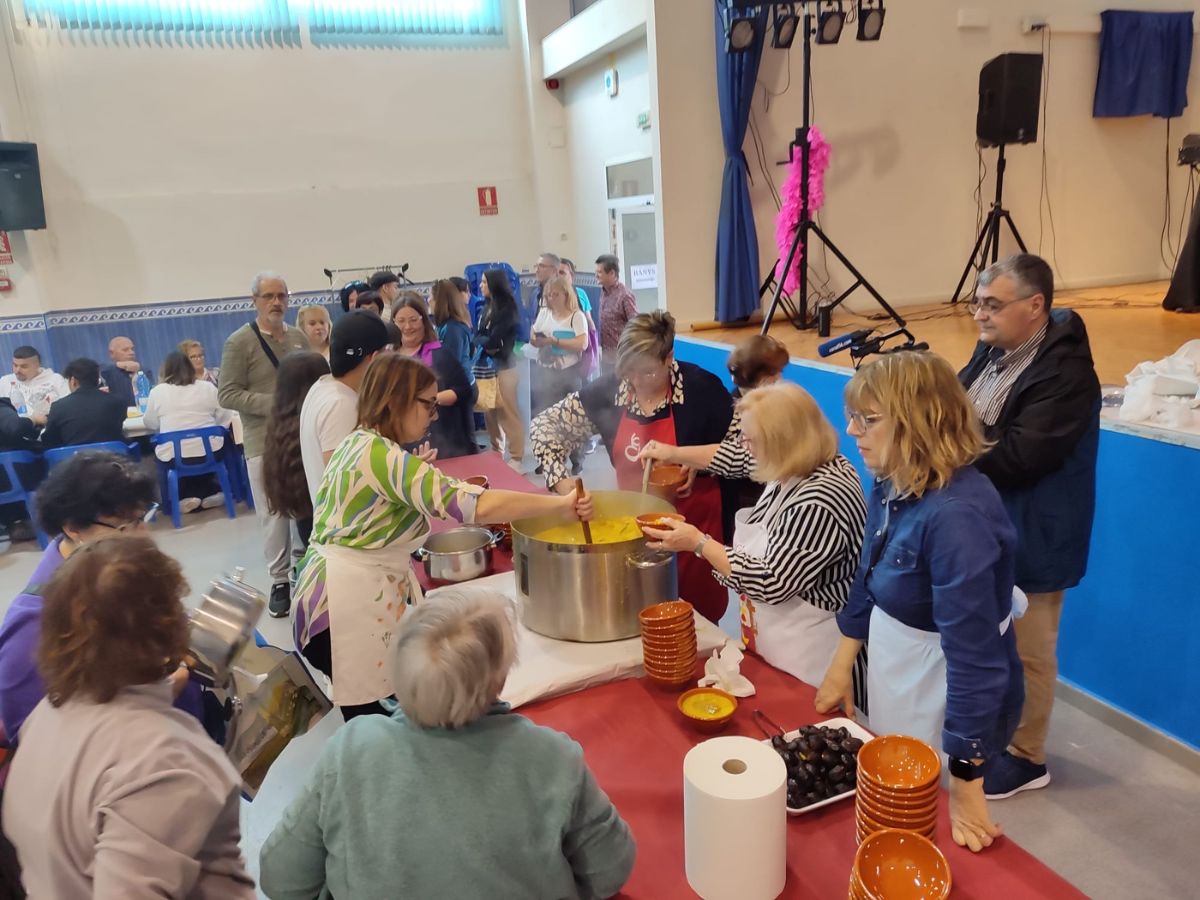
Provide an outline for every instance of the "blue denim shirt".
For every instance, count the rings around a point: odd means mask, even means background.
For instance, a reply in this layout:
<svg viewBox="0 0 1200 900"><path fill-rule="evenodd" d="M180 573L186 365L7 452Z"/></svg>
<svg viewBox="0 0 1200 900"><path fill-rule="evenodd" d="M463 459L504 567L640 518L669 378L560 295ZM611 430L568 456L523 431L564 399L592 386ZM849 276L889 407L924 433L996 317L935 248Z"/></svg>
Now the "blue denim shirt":
<svg viewBox="0 0 1200 900"><path fill-rule="evenodd" d="M1004 749L1006 720L1018 715L1024 698L1023 675L1011 623L1003 636L998 628L1012 610L1016 534L992 482L973 468L960 469L943 488L927 492L920 498L890 499L890 483L876 481L869 498L863 555L846 605L837 617L841 632L847 637L867 641L872 607L877 606L897 620L919 630L939 633L946 662L947 695L942 748L950 757L969 759L985 758Z"/></svg>

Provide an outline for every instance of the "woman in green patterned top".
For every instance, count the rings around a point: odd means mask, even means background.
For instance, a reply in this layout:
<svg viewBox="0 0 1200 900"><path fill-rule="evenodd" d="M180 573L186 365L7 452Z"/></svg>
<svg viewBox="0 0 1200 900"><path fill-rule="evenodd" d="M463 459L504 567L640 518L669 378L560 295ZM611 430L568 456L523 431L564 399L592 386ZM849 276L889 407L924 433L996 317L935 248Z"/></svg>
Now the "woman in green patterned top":
<svg viewBox="0 0 1200 900"><path fill-rule="evenodd" d="M417 360L391 353L378 355L368 366L358 394L358 427L333 452L317 495L309 550L300 563L296 591L295 640L305 657L333 680L333 699L347 719L359 714L384 711L377 702L392 695L391 668L386 656L395 628L407 605L421 599L409 556L430 535L430 518L454 519L463 523L496 522L556 512L589 520L593 512L590 495L554 496L478 488L446 476L401 447L422 440L437 412L437 385L435 373Z"/></svg>

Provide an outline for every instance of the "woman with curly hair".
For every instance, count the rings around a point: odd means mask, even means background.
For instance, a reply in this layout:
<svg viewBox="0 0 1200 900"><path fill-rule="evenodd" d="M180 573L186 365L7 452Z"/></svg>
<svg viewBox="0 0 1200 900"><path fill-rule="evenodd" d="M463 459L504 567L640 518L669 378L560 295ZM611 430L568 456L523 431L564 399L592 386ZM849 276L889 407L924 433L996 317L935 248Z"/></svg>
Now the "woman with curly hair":
<svg viewBox="0 0 1200 900"><path fill-rule="evenodd" d="M293 522L305 548L312 528L313 507L303 466L300 445L300 414L304 401L313 385L323 376L330 373L329 364L321 354L314 351L301 351L287 354L279 363L272 408L268 421L263 459L263 478L270 513L290 518Z"/></svg>
<svg viewBox="0 0 1200 900"><path fill-rule="evenodd" d="M159 896L254 898L256 893L239 848L240 777L219 746L209 739L195 720L171 707L188 647L188 621L182 600L189 591L178 563L162 553L148 537L134 536L93 541L71 555L46 586L37 661L48 691L24 726L3 802L3 824L21 859L23 883L31 897L78 898L143 896L151 885Z"/></svg>

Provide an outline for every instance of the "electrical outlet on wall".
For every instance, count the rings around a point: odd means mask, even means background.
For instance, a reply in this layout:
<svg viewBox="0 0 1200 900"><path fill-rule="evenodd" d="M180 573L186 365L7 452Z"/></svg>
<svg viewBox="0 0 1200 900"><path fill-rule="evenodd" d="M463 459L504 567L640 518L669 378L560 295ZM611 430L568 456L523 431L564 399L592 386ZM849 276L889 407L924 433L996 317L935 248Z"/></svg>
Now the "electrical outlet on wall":
<svg viewBox="0 0 1200 900"><path fill-rule="evenodd" d="M1041 31L1047 27L1048 23L1046 16L1038 15L1026 15L1021 17L1021 32L1024 34Z"/></svg>

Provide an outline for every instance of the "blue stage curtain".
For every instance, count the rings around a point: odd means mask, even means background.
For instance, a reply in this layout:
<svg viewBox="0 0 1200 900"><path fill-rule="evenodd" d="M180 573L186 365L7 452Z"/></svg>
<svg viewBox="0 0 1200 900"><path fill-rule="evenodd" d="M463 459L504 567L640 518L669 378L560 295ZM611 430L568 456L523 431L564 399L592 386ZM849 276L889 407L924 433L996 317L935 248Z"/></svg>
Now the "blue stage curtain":
<svg viewBox="0 0 1200 900"><path fill-rule="evenodd" d="M1193 45L1193 13L1167 13L1108 10L1101 13L1102 21L1099 68L1093 110L1094 117L1151 115L1166 118L1179 117L1188 103L1186 93Z"/></svg>
<svg viewBox="0 0 1200 900"><path fill-rule="evenodd" d="M726 35L721 4L717 3L715 16L717 85L723 142L726 155L724 167L716 253L716 319L722 323L746 318L759 307L760 274L758 242L749 190L748 164L743 149L767 25L767 6L760 7L756 19L756 41L745 52L727 53L725 46Z"/></svg>

